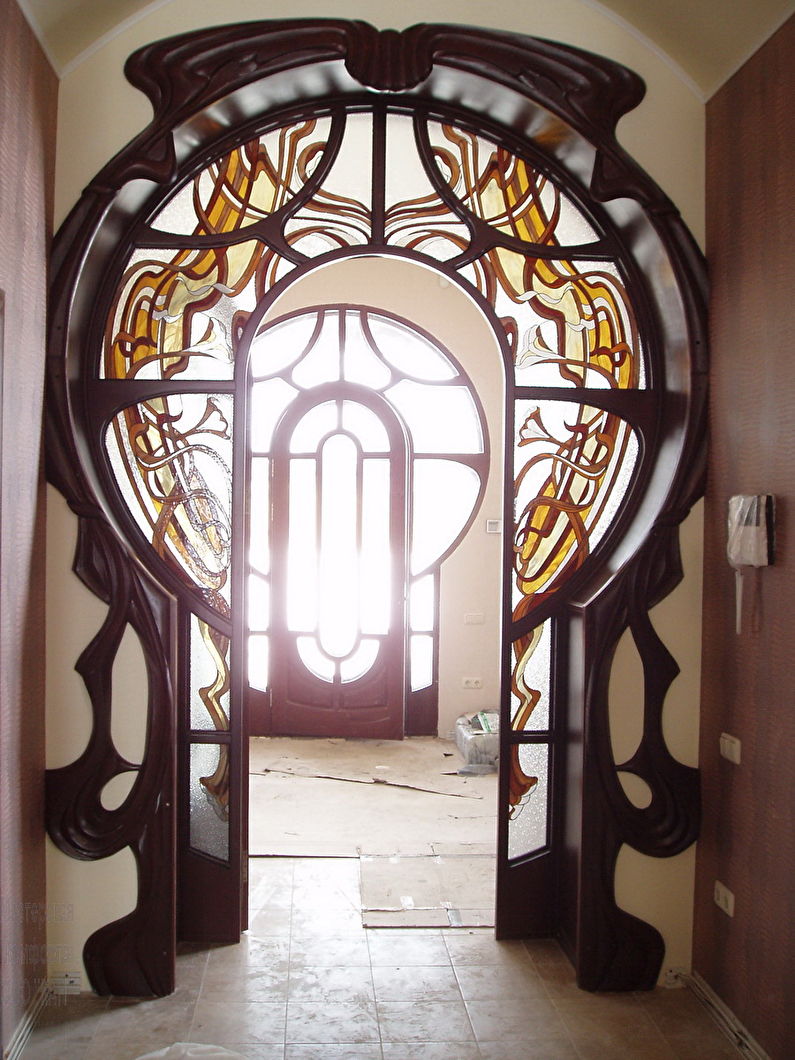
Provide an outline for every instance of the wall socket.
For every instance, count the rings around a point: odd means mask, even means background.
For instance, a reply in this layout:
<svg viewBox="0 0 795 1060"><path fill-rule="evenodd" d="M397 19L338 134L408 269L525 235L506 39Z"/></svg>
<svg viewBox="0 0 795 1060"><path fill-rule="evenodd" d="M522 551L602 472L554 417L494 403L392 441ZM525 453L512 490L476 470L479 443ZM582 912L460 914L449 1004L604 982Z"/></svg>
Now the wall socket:
<svg viewBox="0 0 795 1060"><path fill-rule="evenodd" d="M53 993L57 995L67 995L80 994L81 990L81 973L77 972L65 972L54 974L50 979L50 987Z"/></svg>
<svg viewBox="0 0 795 1060"><path fill-rule="evenodd" d="M475 690L482 689L483 685L482 679L478 677L466 677L462 677L462 686L464 689Z"/></svg>
<svg viewBox="0 0 795 1060"><path fill-rule="evenodd" d="M714 900L716 905L725 913L730 917L734 917L734 895L724 884L716 880L714 886Z"/></svg>

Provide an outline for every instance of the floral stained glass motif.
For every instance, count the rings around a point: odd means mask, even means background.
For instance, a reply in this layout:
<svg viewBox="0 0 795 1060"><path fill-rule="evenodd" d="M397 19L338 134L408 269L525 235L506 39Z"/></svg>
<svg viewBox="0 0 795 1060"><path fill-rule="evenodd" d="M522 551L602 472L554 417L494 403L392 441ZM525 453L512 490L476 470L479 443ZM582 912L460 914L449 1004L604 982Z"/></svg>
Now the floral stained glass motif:
<svg viewBox="0 0 795 1060"><path fill-rule="evenodd" d="M633 432L623 419L601 408L569 402L516 401L514 566L516 577L514 596L515 617L521 617L539 598L555 590L579 568L606 531L630 483L639 448Z"/></svg>

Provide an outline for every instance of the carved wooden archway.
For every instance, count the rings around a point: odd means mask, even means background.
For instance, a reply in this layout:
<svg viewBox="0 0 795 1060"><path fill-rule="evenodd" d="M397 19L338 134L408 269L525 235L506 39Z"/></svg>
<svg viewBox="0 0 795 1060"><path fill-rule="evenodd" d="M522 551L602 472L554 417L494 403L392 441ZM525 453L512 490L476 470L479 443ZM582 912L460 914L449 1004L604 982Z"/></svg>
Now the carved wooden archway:
<svg viewBox="0 0 795 1060"><path fill-rule="evenodd" d="M498 861L498 936L559 935L574 961L580 985L591 990L653 987L664 953L659 932L617 908L612 883L621 844L659 858L679 853L695 839L698 821L697 772L673 760L662 739L661 710L677 666L649 623L648 612L681 579L677 528L702 489L705 382L704 269L700 255L671 202L617 145L616 121L642 99L643 83L625 68L572 48L516 35L449 26L418 26L399 34L340 20L300 20L231 26L188 34L142 48L127 62L127 75L152 101L155 118L90 184L55 239L49 353L48 473L80 520L76 573L108 606L108 620L77 664L91 695L95 729L80 759L48 774L48 829L62 851L89 860L131 847L139 868L139 898L135 913L93 934L84 954L95 990L126 995L164 994L174 988L175 878L181 878L181 935L196 934L205 901L225 927L215 937L233 938L245 923L239 873L245 854L244 719L211 732L193 730L187 702L189 622L203 621L216 654L228 651L229 636L211 600L189 591L164 550L153 553L119 500L103 439L111 419L136 402L159 400L176 386L165 376L154 381L101 375L99 353L118 279L136 246L173 246L150 225L166 199L208 165L270 128L320 112L330 116L336 150L347 113L413 115L418 130L434 122L485 138L499 156L562 191L593 227L594 237L566 242L567 258L613 263L612 288L630 291L626 335L610 348L599 342L589 350L619 375L628 355L637 361L623 383L589 386L585 367L575 381L578 409L598 410L594 438L607 436L606 421L634 436L637 455L603 537L580 541L554 592L535 588L526 560L528 533L538 534L539 498L529 503L505 549L503 713ZM473 198L463 207L435 174L438 196L467 229L458 264L483 261L484 288L468 285L497 332L510 373L519 352L518 330L502 319L488 293L501 253L552 266L563 256L549 219L533 234L485 222ZM110 739L111 671L121 637L130 625L141 639L150 678L147 749L141 764L123 761ZM175 756L178 732L219 754L213 796L229 824L225 858L191 847L189 823L177 816L177 772L191 768ZM607 716L607 687L616 644L629 628L640 653L645 674L643 741L630 762L613 761ZM510 812L533 787L532 756L541 745L548 749L547 839L536 848L512 847ZM525 723L536 702L523 674L543 627L549 636L549 717L542 731ZM422 257L420 250L389 246L383 213L374 199L366 252ZM559 402L574 391L513 381L508 402ZM303 268L285 233L267 218L246 230ZM111 778L127 771L135 777L128 799L114 811L102 808L101 791ZM652 792L647 808L632 805L619 782L620 770L642 777ZM237 233L188 237L187 246L230 246ZM517 445L526 444L542 420L527 405ZM506 521L513 522L513 468L506 470ZM427 170L434 168L427 132L416 132ZM455 263L434 261L434 266L461 284ZM385 156L375 147L373 172L384 179ZM232 676L232 696L243 702L242 675ZM181 394L207 392L207 383L184 383ZM509 586L519 587L519 603L511 606ZM566 282L583 270L567 266ZM529 291L513 290L518 305Z"/></svg>

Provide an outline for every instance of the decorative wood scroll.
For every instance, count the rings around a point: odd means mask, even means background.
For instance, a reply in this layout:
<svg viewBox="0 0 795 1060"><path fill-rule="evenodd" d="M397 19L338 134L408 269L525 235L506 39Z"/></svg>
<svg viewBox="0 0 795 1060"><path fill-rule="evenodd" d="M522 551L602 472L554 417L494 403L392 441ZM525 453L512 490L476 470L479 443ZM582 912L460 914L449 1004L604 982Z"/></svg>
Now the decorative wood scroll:
<svg viewBox="0 0 795 1060"><path fill-rule="evenodd" d="M619 910L614 897L614 867L622 843L656 858L677 854L697 835L699 799L696 772L673 760L662 738L662 708L677 666L651 626L648 611L681 580L677 529L703 488L706 360L704 264L675 207L616 143L615 125L644 95L640 78L612 62L557 43L457 26L419 25L399 33L358 22L301 19L226 26L190 33L146 46L129 58L125 73L153 104L154 118L92 181L57 235L54 254L49 347L48 473L81 521L75 572L109 606L106 621L77 664L92 701L95 722L87 748L74 763L47 775L48 829L60 848L74 857L96 860L129 846L138 861L139 891L135 913L94 933L84 954L95 989L103 993L161 994L173 989L175 836L175 764L180 678L171 661L187 656L169 609L189 592L161 556L155 556L116 494L102 434L109 418L125 404L166 394L164 381L100 380L98 366L107 309L123 266L136 246L171 246L170 237L145 226L176 188L234 147L283 122L318 113L331 116L330 157L338 147L347 109L380 106L379 121L391 110L476 130L512 157L531 157L595 223L599 262L621 262L613 277L632 290L628 329L642 338L645 377L620 388L607 368L601 390L579 379L578 402L628 426L621 438L636 435L639 455L622 506L603 538L583 551L556 592L526 590L520 607L512 612L513 540L507 533L504 623L508 645L526 646L544 622L554 622L549 744L555 757L549 798L552 841L539 856L509 857L507 820L502 821L499 846L498 931L502 936L549 932L561 937L572 955L580 984L589 989L634 989L654 986L664 951L658 931ZM110 732L111 672L126 627L137 633L146 659L149 687L147 748L141 765L120 758ZM615 646L629 628L644 669L642 744L629 763L613 762L607 716L607 690ZM557 241L507 231L439 186L436 193L472 239L456 260L460 268L496 248L541 263L564 259ZM538 741L537 733L503 731L501 813L508 812L511 760L526 795L534 782L519 769L520 751ZM137 775L129 796L117 810L104 809L100 793L109 779L131 770ZM653 794L646 810L631 805L617 779L620 769L641 776ZM474 291L495 327L502 326L506 359L518 354L517 329L499 321L494 297ZM383 212L365 251L422 259L421 251L386 244ZM510 385L509 401L563 401L560 388ZM239 232L193 236L189 246L231 246ZM268 246L274 213L248 234ZM448 261L432 265L458 284L462 279ZM507 475L506 521L513 520L513 483ZM587 261L587 242L570 246L572 260ZM544 273L561 287L577 271ZM532 434L541 421L530 409L522 429ZM530 294L500 283L518 305ZM212 622L213 614L194 600L192 613ZM511 668L506 662L505 716L511 689ZM624 338L611 350L590 352L622 356ZM625 560L608 568L620 545ZM427 138L422 163L432 167ZM325 162L310 177L319 186ZM183 394L207 385L183 383ZM227 735L203 735L221 746ZM218 388L231 395L234 381Z"/></svg>

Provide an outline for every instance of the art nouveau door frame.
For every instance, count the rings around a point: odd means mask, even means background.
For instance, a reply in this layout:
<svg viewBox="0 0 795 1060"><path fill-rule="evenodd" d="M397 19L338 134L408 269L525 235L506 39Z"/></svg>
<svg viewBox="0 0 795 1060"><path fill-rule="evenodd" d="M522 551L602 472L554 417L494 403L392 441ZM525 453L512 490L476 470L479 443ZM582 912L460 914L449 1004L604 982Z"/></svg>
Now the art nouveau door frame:
<svg viewBox="0 0 795 1060"><path fill-rule="evenodd" d="M648 623L648 611L680 578L676 528L701 490L705 363L702 261L671 203L616 145L614 124L643 94L639 80L619 66L567 47L513 35L434 25L383 34L361 23L304 20L207 30L151 45L132 56L127 73L156 106L152 124L93 180L58 235L54 261L50 357L49 474L82 521L77 573L109 606L107 625L80 662L95 712L95 732L84 756L48 777L48 826L55 841L73 856L96 859L129 845L139 863L139 902L135 914L92 935L85 952L95 988L121 994L167 992L173 984L173 944L163 946L172 912L174 737L178 703L199 755L209 748L213 764L197 766L201 798L186 835L199 921L213 891L230 896L244 856L243 718L228 719L226 667L242 681L225 609L227 543L219 498L204 490L211 465L197 466L214 435L214 464L223 463L234 383L229 377L180 376L214 333L217 321L176 347L167 334L187 276L192 318L199 310L201 269L212 262L215 303L239 281L282 282L277 260L296 265L314 255L300 211L317 211L347 129L371 121L373 199L334 215L333 238L353 247L363 231L371 252L429 255L429 230L451 250L439 268L463 271L499 321L535 305L534 339L526 360L519 327L502 325L517 374L505 405L514 462L506 471L506 498L517 497L518 522L506 541L505 644L497 928L502 936L553 931L566 940L583 987L625 989L652 985L662 954L658 932L617 910L611 875L622 842L657 857L677 853L692 841L698 823L696 774L675 762L660 738L661 711L674 666ZM275 137L300 138L310 113L323 124L323 147L292 186L279 184L266 209L256 197L234 207L254 242L224 225L232 199L211 193L199 225L175 237L176 214L163 226L165 194L208 172L236 194L249 143L278 154ZM149 739L142 763L121 761L110 738L110 672L121 635L130 624L142 641L149 671ZM636 639L646 674L644 741L630 763L612 761L605 699L614 645L627 628ZM445 233L421 219L408 249L400 243L404 215L389 206L389 135L417 144L419 173L431 181ZM589 499L579 479L573 516L569 454L579 447L560 433L573 422L592 466L616 451L636 453L621 486L609 461L591 480L620 503ZM123 314L143 291L148 259L163 298L141 330ZM191 669L184 647L173 654L174 633L191 625L219 672L206 682L206 661ZM126 771L135 777L128 800L115 811L104 811L100 797L105 781ZM620 789L620 770L644 778L653 793L649 807L635 807ZM492 177L477 169L481 150L493 151L502 201L482 196ZM117 490L124 465L142 514L126 515ZM510 824L509 809L539 807L540 757L546 756L544 809ZM163 478L163 454L189 485L183 494ZM590 332L579 368L562 350ZM186 701L193 686L206 711L197 728ZM542 682L534 671L542 642L553 654ZM544 459L553 468L534 495L528 484ZM560 371L554 382L531 372L551 357ZM238 897L226 902L231 928L244 922ZM153 334L154 378L138 356ZM570 411L560 383L577 388ZM458 177L468 166L478 179L473 186ZM566 310L555 302L561 291L575 300ZM580 211L585 230L568 223Z"/></svg>

